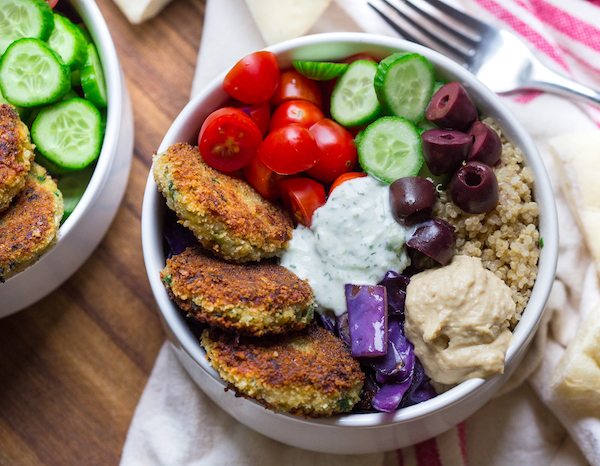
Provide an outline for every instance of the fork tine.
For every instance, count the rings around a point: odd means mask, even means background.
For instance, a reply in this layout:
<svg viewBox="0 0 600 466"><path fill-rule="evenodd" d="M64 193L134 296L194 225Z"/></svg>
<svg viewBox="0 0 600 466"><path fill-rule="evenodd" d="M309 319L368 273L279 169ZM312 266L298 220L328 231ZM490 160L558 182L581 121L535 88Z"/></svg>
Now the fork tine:
<svg viewBox="0 0 600 466"><path fill-rule="evenodd" d="M428 3L434 7L446 13L450 16L456 19L460 22L469 26L475 30L479 33L482 34L489 30L489 26L473 17L464 13L441 0L423 0Z"/></svg>
<svg viewBox="0 0 600 466"><path fill-rule="evenodd" d="M465 43L466 45L473 46L477 45L480 39L479 35L476 39L467 35L458 29L450 26L439 19L439 18L424 10L416 4L415 5L414 0L404 0L404 3L409 7L422 16L426 17L429 21L442 29L448 33L457 37Z"/></svg>
<svg viewBox="0 0 600 466"><path fill-rule="evenodd" d="M379 9L373 4L369 0L368 4L377 14L397 32L401 35L406 39L412 42L423 45L422 41L418 40L417 38L401 27L388 16Z"/></svg>
<svg viewBox="0 0 600 466"><path fill-rule="evenodd" d="M413 19L406 15L403 11L388 0L381 0L396 12L401 17L421 33L440 46L452 52L463 60L467 60L470 56L468 52L455 46L447 40L445 40L434 34Z"/></svg>

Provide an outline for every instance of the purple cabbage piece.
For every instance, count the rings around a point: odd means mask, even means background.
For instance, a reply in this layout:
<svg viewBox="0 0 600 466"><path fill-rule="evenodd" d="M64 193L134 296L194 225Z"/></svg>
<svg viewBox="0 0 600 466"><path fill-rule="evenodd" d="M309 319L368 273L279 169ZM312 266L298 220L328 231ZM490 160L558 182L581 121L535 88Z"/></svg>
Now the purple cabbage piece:
<svg viewBox="0 0 600 466"><path fill-rule="evenodd" d="M192 232L178 223L174 214L169 214L165 221L163 231L163 235L168 247L168 257L179 254L189 247L197 245L198 243Z"/></svg>
<svg viewBox="0 0 600 466"><path fill-rule="evenodd" d="M315 312L315 319L318 324L325 329L333 334L337 334L336 330L336 326L337 322L335 316L329 312L325 311L326 312Z"/></svg>
<svg viewBox="0 0 600 466"><path fill-rule="evenodd" d="M404 335L400 321L390 319L388 323L388 346L387 355L372 361L372 366L375 371L377 382L384 384L387 383L400 383L412 376L415 363L415 358L413 346Z"/></svg>
<svg viewBox="0 0 600 466"><path fill-rule="evenodd" d="M418 358L415 358L412 381L411 385L404 398L401 406L404 407L410 406L427 400L437 396L437 394L429 382L429 380L425 373L424 369Z"/></svg>
<svg viewBox="0 0 600 466"><path fill-rule="evenodd" d="M382 412L393 412L398 408L404 395L411 385L412 378L410 378L401 383L393 384L384 384L375 395L373 398L372 403L373 408Z"/></svg>
<svg viewBox="0 0 600 466"><path fill-rule="evenodd" d="M351 342L350 335L348 319L348 313L346 312L337 318L336 327L337 333L340 339L349 347L351 346Z"/></svg>
<svg viewBox="0 0 600 466"><path fill-rule="evenodd" d="M379 283L379 285L385 286L387 291L388 307L388 312L390 316L404 316L404 311L406 296L406 289L410 281L409 278L394 271L388 271Z"/></svg>
<svg viewBox="0 0 600 466"><path fill-rule="evenodd" d="M387 352L388 341L387 322L387 296L386 287L379 285L355 285L347 284L345 287L352 356L357 357L371 357L384 356Z"/></svg>

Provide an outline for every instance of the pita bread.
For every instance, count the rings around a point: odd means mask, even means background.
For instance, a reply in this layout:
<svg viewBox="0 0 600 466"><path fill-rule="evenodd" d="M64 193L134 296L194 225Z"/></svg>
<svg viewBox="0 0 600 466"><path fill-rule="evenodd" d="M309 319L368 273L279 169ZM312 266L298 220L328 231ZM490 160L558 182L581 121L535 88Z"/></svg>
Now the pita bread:
<svg viewBox="0 0 600 466"><path fill-rule="evenodd" d="M272 44L304 35L314 24L333 0L246 0L249 9L264 39L268 46Z"/></svg>
<svg viewBox="0 0 600 466"><path fill-rule="evenodd" d="M591 131L571 133L549 140L549 144L555 157L561 165L561 187L568 201L586 241L587 246L595 262L600 278L600 131L593 130Z"/></svg>

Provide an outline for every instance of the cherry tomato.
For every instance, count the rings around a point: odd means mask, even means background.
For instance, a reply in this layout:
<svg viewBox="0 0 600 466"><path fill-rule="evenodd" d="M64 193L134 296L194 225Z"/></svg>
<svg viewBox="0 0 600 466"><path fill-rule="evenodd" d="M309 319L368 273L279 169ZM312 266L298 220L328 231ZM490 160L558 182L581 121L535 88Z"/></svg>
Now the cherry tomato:
<svg viewBox="0 0 600 466"><path fill-rule="evenodd" d="M299 173L312 167L317 163L319 151L316 143L312 135L307 129L297 125L289 125L277 129L268 134L258 149L258 153L263 163L269 168L275 172L282 175L289 175Z"/></svg>
<svg viewBox="0 0 600 466"><path fill-rule="evenodd" d="M317 82L305 77L292 68L281 73L279 85L272 99L273 105L279 105L285 101L294 99L307 100L320 107L322 102L321 90Z"/></svg>
<svg viewBox="0 0 600 466"><path fill-rule="evenodd" d="M348 57L341 62L345 63L349 64L359 60L366 60L376 62L380 61L367 53L359 53Z"/></svg>
<svg viewBox="0 0 600 466"><path fill-rule="evenodd" d="M55 7L58 2L58 0L47 0L47 2L52 9L55 8Z"/></svg>
<svg viewBox="0 0 600 466"><path fill-rule="evenodd" d="M341 175L335 180L331 186L329 191L329 195L339 186L343 183L347 181L352 179L359 178L367 176L367 174L362 172L348 172Z"/></svg>
<svg viewBox="0 0 600 466"><path fill-rule="evenodd" d="M246 166L255 154L262 140L262 136L258 127L247 114L236 108L226 107L215 111L208 116L201 128L198 140L199 149L202 157L208 165L220 171L231 172Z"/></svg>
<svg viewBox="0 0 600 466"><path fill-rule="evenodd" d="M286 126L290 124L297 124L308 129L315 123L324 118L323 112L315 105L309 101L301 100L292 100L282 103L275 111L271 119L270 126L271 131L280 127Z"/></svg>
<svg viewBox="0 0 600 466"><path fill-rule="evenodd" d="M286 179L280 182L281 193L284 205L287 207L293 218L296 222L306 226L310 226L312 221L312 217L315 210L325 204L326 200L324 187L318 182L308 178L299 177Z"/></svg>
<svg viewBox="0 0 600 466"><path fill-rule="evenodd" d="M258 156L255 156L244 169L244 175L247 182L263 197L268 200L273 201L279 197L280 193L279 183L284 177L274 172L265 165Z"/></svg>
<svg viewBox="0 0 600 466"><path fill-rule="evenodd" d="M309 130L313 136L319 149L319 159L316 165L315 165L306 172L311 176L322 182L328 183L333 181L342 174L353 169L357 162L357 152L352 134L342 126L330 119L325 118L311 126Z"/></svg>
<svg viewBox="0 0 600 466"><path fill-rule="evenodd" d="M255 105L242 107L241 110L248 115L256 123L260 130L263 135L265 135L269 129L270 113L270 107L268 103L261 104L257 104Z"/></svg>
<svg viewBox="0 0 600 466"><path fill-rule="evenodd" d="M280 77L279 67L276 56L272 52L264 51L259 51L246 56L236 63L230 71L226 75L223 82L223 89L232 97L242 102L250 104L267 102L273 95L279 83Z"/></svg>

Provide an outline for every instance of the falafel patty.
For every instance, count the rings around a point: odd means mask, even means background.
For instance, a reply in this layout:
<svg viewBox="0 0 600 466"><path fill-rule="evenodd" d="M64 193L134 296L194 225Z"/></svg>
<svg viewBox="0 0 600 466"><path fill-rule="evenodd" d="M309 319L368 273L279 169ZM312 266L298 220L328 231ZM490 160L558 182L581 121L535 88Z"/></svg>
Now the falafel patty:
<svg viewBox="0 0 600 466"><path fill-rule="evenodd" d="M0 212L6 210L15 196L23 189L27 175L30 170L34 155L34 146L30 143L28 127L20 119L14 107L7 104L0 104Z"/></svg>
<svg viewBox="0 0 600 466"><path fill-rule="evenodd" d="M305 328L312 320L315 307L313 293L308 283L283 267L272 263L234 264L208 257L198 248L187 248L185 251L168 259L165 269L161 273L162 280L172 297L179 307L197 320L207 324L243 334L257 336L282 333Z"/></svg>
<svg viewBox="0 0 600 466"><path fill-rule="evenodd" d="M56 240L63 212L63 198L55 183L43 167L34 163L26 179L24 188L6 211L0 214L0 281L4 281L24 269L39 258Z"/></svg>
<svg viewBox="0 0 600 466"><path fill-rule="evenodd" d="M241 395L255 399L272 410L313 417L326 416L350 411L359 399L364 380L364 375L357 361L351 357L350 353L341 340L322 328L312 324L306 332L272 339L238 339L213 331L205 330L200 337L209 361L223 379Z"/></svg>
<svg viewBox="0 0 600 466"><path fill-rule="evenodd" d="M203 161L197 148L187 144L179 143L171 146L165 153L155 155L153 166L154 177L160 190L165 197L169 208L176 212L180 223L191 230L203 246L222 258L237 262L258 261L262 259L280 255L292 235L293 226L290 218L283 210L265 200L245 182L219 172L210 167Z"/></svg>

